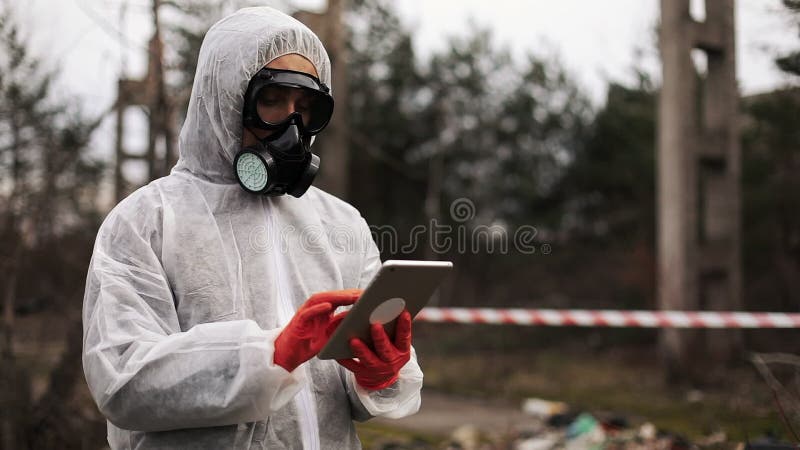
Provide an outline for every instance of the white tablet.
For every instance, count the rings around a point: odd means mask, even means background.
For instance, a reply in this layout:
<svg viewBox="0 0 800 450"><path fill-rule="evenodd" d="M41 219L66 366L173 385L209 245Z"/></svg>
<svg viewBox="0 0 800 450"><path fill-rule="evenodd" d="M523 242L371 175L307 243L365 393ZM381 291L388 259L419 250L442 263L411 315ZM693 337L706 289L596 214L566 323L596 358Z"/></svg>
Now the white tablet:
<svg viewBox="0 0 800 450"><path fill-rule="evenodd" d="M370 323L382 323L390 337L394 337L395 320L404 309L408 309L413 319L425 305L446 276L452 269L452 262L446 261L387 260L334 332L325 346L318 355L319 359L346 359L354 357L350 351L349 340L356 336L371 346Z"/></svg>

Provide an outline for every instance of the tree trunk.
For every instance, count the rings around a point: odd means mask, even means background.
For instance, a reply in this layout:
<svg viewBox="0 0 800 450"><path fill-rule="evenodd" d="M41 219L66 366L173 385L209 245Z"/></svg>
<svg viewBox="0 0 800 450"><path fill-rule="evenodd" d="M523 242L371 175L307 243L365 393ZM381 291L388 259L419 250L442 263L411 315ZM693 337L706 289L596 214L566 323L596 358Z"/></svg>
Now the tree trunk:
<svg viewBox="0 0 800 450"><path fill-rule="evenodd" d="M17 432L20 428L21 420L27 416L26 412L29 399L28 394L29 390L23 388L22 383L27 381L27 377L22 374L16 364L13 347L14 309L17 282L19 275L19 262L22 246L18 242L7 272L3 303L3 321L2 352L0 352L0 437L0 449L10 450L19 448Z"/></svg>

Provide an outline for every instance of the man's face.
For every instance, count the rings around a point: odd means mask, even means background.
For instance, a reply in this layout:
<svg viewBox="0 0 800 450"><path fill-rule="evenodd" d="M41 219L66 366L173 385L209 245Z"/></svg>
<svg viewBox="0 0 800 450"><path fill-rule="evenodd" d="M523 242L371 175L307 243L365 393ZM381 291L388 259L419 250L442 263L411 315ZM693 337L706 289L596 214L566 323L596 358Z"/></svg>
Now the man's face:
<svg viewBox="0 0 800 450"><path fill-rule="evenodd" d="M263 90L259 96L257 107L258 115L269 122L277 123L282 121L294 112L300 113L303 118L304 123L309 123L310 105L311 101L310 94L301 89L278 86L273 86ZM275 59L266 65L267 68L289 70L302 72L318 78L318 74L313 64L306 58L298 54L288 54ZM244 129L242 145L246 147L256 144L256 138L264 139L274 132L268 130L254 129Z"/></svg>

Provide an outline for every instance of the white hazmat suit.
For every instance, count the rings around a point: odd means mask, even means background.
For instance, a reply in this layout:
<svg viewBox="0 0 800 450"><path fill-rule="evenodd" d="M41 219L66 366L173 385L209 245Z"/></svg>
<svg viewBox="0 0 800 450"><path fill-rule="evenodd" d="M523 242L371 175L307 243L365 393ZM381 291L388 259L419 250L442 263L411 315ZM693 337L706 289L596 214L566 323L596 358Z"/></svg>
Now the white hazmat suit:
<svg viewBox="0 0 800 450"><path fill-rule="evenodd" d="M112 210L99 230L87 278L83 312L84 338L83 367L93 398L108 421L108 440L113 449L300 449L360 448L352 421L378 416L401 417L419 410L422 375L413 353L394 386L370 393L356 384L352 374L334 361L311 360L290 372L273 363L274 341L296 310L315 292L365 287L380 267L379 254L365 221L354 207L312 186L302 198L258 196L245 192L234 180L232 162L241 147L243 94L252 75L273 59L293 52L312 61L322 81L330 86L331 69L328 57L318 38L301 23L271 8L245 8L215 24L204 38L186 120L179 139L180 159L170 174L136 191Z"/></svg>

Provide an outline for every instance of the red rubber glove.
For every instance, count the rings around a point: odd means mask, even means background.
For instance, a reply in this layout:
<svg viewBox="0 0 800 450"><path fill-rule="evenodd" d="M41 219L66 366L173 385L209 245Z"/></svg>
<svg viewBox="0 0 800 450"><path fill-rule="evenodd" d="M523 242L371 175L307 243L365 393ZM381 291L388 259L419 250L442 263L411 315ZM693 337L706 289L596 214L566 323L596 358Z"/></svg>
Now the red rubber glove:
<svg viewBox="0 0 800 450"><path fill-rule="evenodd" d="M298 310L284 329L276 339L273 359L274 363L291 372L299 365L317 355L328 340L334 329L348 312L342 312L334 316L333 312L337 307L351 305L359 298L363 291L359 289L344 290L323 292L312 295Z"/></svg>
<svg viewBox="0 0 800 450"><path fill-rule="evenodd" d="M340 364L354 373L357 383L367 390L380 390L392 385L398 378L400 369L410 360L412 335L411 330L411 314L405 309L398 318L397 323L394 342L390 340L381 324L371 324L371 334L375 350L370 349L362 340L355 338L350 340L351 351L359 360L351 359L337 360Z"/></svg>

